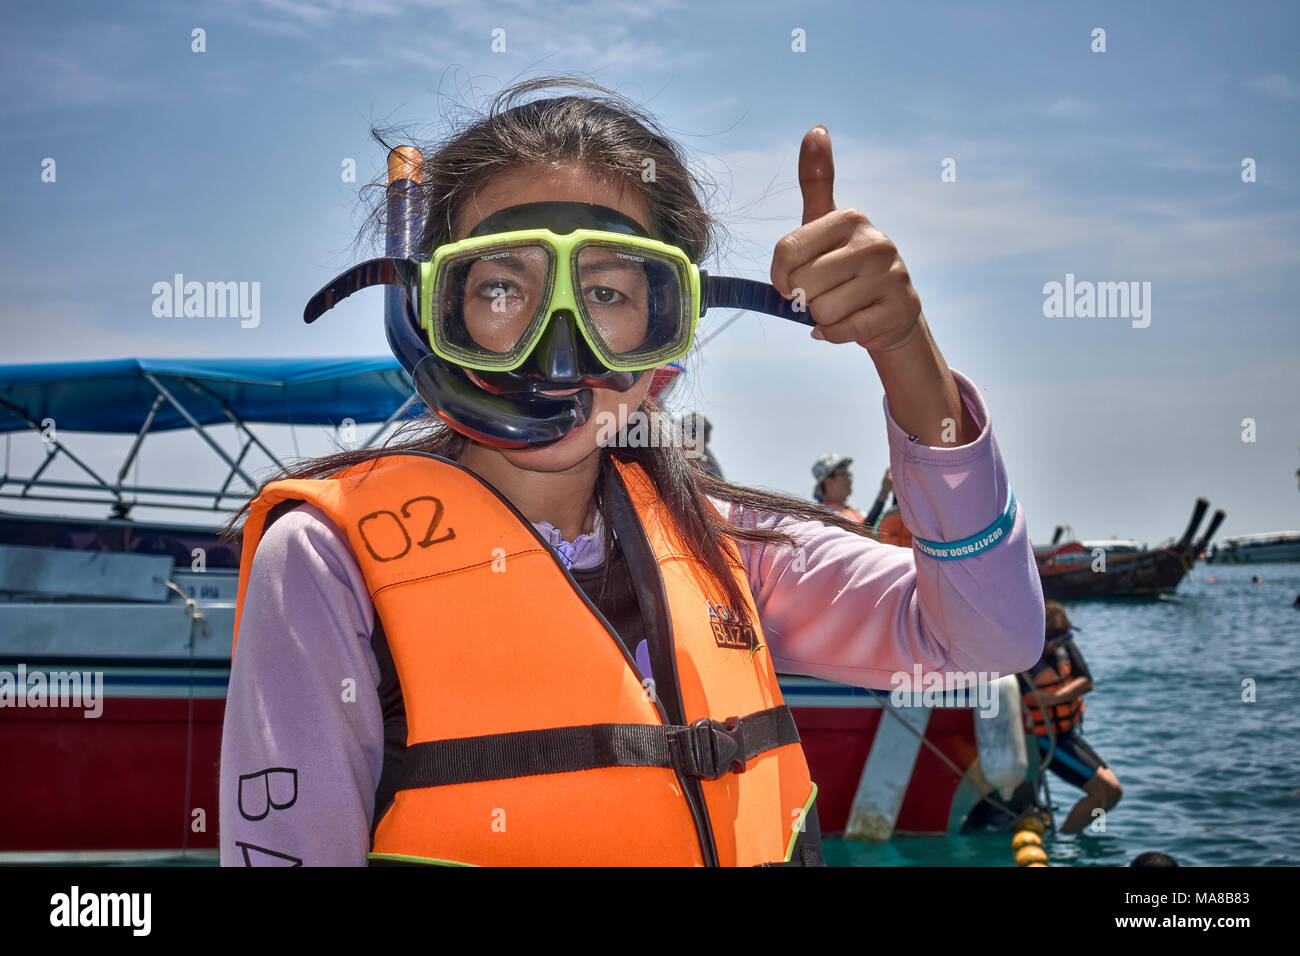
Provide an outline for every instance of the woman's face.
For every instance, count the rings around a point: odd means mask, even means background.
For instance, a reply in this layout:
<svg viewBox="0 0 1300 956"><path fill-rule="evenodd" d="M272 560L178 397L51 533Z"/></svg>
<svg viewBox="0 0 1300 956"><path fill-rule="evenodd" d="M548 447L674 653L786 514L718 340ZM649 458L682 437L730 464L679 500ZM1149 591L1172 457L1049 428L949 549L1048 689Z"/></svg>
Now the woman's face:
<svg viewBox="0 0 1300 956"><path fill-rule="evenodd" d="M482 220L496 211L524 203L547 201L571 201L592 203L616 209L648 227L650 216L648 207L634 190L597 179L583 166L566 163L554 163L504 172L493 178L459 209L454 226L453 239L462 239ZM547 447L518 450L500 450L501 454L516 467L534 471L562 471L572 468L599 451L598 433L603 437L618 431L641 403L649 390L652 376L648 371L625 393L606 388L593 388L593 413L583 425L570 431L561 441ZM480 343L492 347L493 326L486 324L474 336L489 339ZM643 320L639 328L627 330L630 342L644 335ZM556 397L573 394L577 389L542 392ZM607 333L621 343L617 328ZM609 293L598 291L592 294L609 298Z"/></svg>
<svg viewBox="0 0 1300 956"><path fill-rule="evenodd" d="M824 491L826 499L830 501L841 502L846 500L852 492L852 479L851 472L841 467L824 480Z"/></svg>

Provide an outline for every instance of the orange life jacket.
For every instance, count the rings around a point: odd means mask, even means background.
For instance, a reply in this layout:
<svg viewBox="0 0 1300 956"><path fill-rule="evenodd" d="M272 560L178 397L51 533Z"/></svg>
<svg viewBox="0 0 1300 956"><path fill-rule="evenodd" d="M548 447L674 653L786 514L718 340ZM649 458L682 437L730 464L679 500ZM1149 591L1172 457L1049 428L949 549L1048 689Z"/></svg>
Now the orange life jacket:
<svg viewBox="0 0 1300 956"><path fill-rule="evenodd" d="M866 517L863 513L846 505L837 505L823 504L823 508L836 513L853 521L864 522Z"/></svg>
<svg viewBox="0 0 1300 956"><path fill-rule="evenodd" d="M748 628L725 605L725 591L684 545L642 468L618 460L609 481L612 522L641 601L659 608L646 625L667 640L651 640L655 681L643 681L626 649L527 520L495 489L453 461L407 452L381 457L324 479L271 482L254 502L245 529L235 633L255 552L271 507L294 499L311 503L347 534L386 636L407 710L407 749L396 797L375 826L371 861L513 865L755 865L789 861L816 794L789 710L784 704L738 552L729 540L730 566L745 598Z"/></svg>
<svg viewBox="0 0 1300 956"><path fill-rule="evenodd" d="M881 516L877 521L876 529L882 541L900 547L912 547L913 536L904 523L899 510L891 510Z"/></svg>
<svg viewBox="0 0 1300 956"><path fill-rule="evenodd" d="M1050 664L1033 676L1033 684L1036 690L1055 692L1072 678L1072 664L1067 654L1057 657L1060 667ZM1067 733L1082 723L1085 706L1082 694L1069 702L1049 707L1056 734ZM1049 733L1043 709L1034 704L1026 692L1024 700L1034 735L1047 737Z"/></svg>

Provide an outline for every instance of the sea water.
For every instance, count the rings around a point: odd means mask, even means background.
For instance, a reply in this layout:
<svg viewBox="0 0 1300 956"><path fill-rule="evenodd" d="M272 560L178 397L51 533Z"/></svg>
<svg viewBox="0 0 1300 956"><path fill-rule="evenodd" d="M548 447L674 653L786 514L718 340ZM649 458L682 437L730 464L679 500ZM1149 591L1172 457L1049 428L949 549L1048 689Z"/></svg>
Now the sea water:
<svg viewBox="0 0 1300 956"><path fill-rule="evenodd" d="M1161 599L1063 602L1078 631L1076 641L1094 678L1081 733L1117 776L1124 790L1122 800L1104 819L1104 832L1087 827L1078 835L1048 834L1044 844L1052 865L1124 865L1148 849L1166 852L1182 865L1300 865L1300 611L1290 606L1300 593L1300 563L1252 565L1197 565L1175 594ZM1009 834L999 834L894 839L884 844L827 839L826 856L831 865L868 866L1014 866ZM1083 793L1052 774L1049 783L1058 827Z"/></svg>

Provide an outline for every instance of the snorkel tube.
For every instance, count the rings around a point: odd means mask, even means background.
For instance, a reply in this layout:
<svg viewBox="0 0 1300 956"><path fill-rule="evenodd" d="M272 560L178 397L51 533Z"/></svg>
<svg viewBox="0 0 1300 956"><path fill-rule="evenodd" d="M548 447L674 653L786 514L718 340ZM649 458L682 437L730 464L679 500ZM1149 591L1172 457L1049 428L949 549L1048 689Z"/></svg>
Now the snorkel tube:
<svg viewBox="0 0 1300 956"><path fill-rule="evenodd" d="M339 276L315 294L304 309L304 321L310 324L356 290L385 284L385 333L391 350L412 379L418 395L450 428L481 444L506 450L548 446L589 420L593 405L592 388L630 389L645 372L614 372L602 366L573 326L573 320L559 312L526 365L515 372L475 372L447 361L432 351L419 322L420 260L416 258L421 218L422 155L412 146L393 149L388 156L386 210L386 256L365 261ZM560 217L554 228L588 227L646 235L639 224L615 210L579 203L534 203L502 210L480 223L470 235L493 231L507 225L516 229L525 218L541 216L533 226ZM781 296L770 284L738 278L711 276L700 269L700 316L711 306L761 312L811 326L815 324L807 312ZM541 392L579 389L569 396L547 396Z"/></svg>

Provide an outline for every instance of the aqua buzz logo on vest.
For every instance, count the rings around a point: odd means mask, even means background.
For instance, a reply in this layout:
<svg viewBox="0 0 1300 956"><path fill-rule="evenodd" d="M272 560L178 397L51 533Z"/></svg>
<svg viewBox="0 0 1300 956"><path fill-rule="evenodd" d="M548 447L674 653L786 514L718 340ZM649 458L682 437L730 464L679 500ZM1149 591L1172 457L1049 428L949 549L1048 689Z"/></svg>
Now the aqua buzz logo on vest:
<svg viewBox="0 0 1300 956"><path fill-rule="evenodd" d="M715 641L719 647L753 650L758 644L756 633L752 625L741 622L738 617L728 605L714 605L709 602L709 618Z"/></svg>

